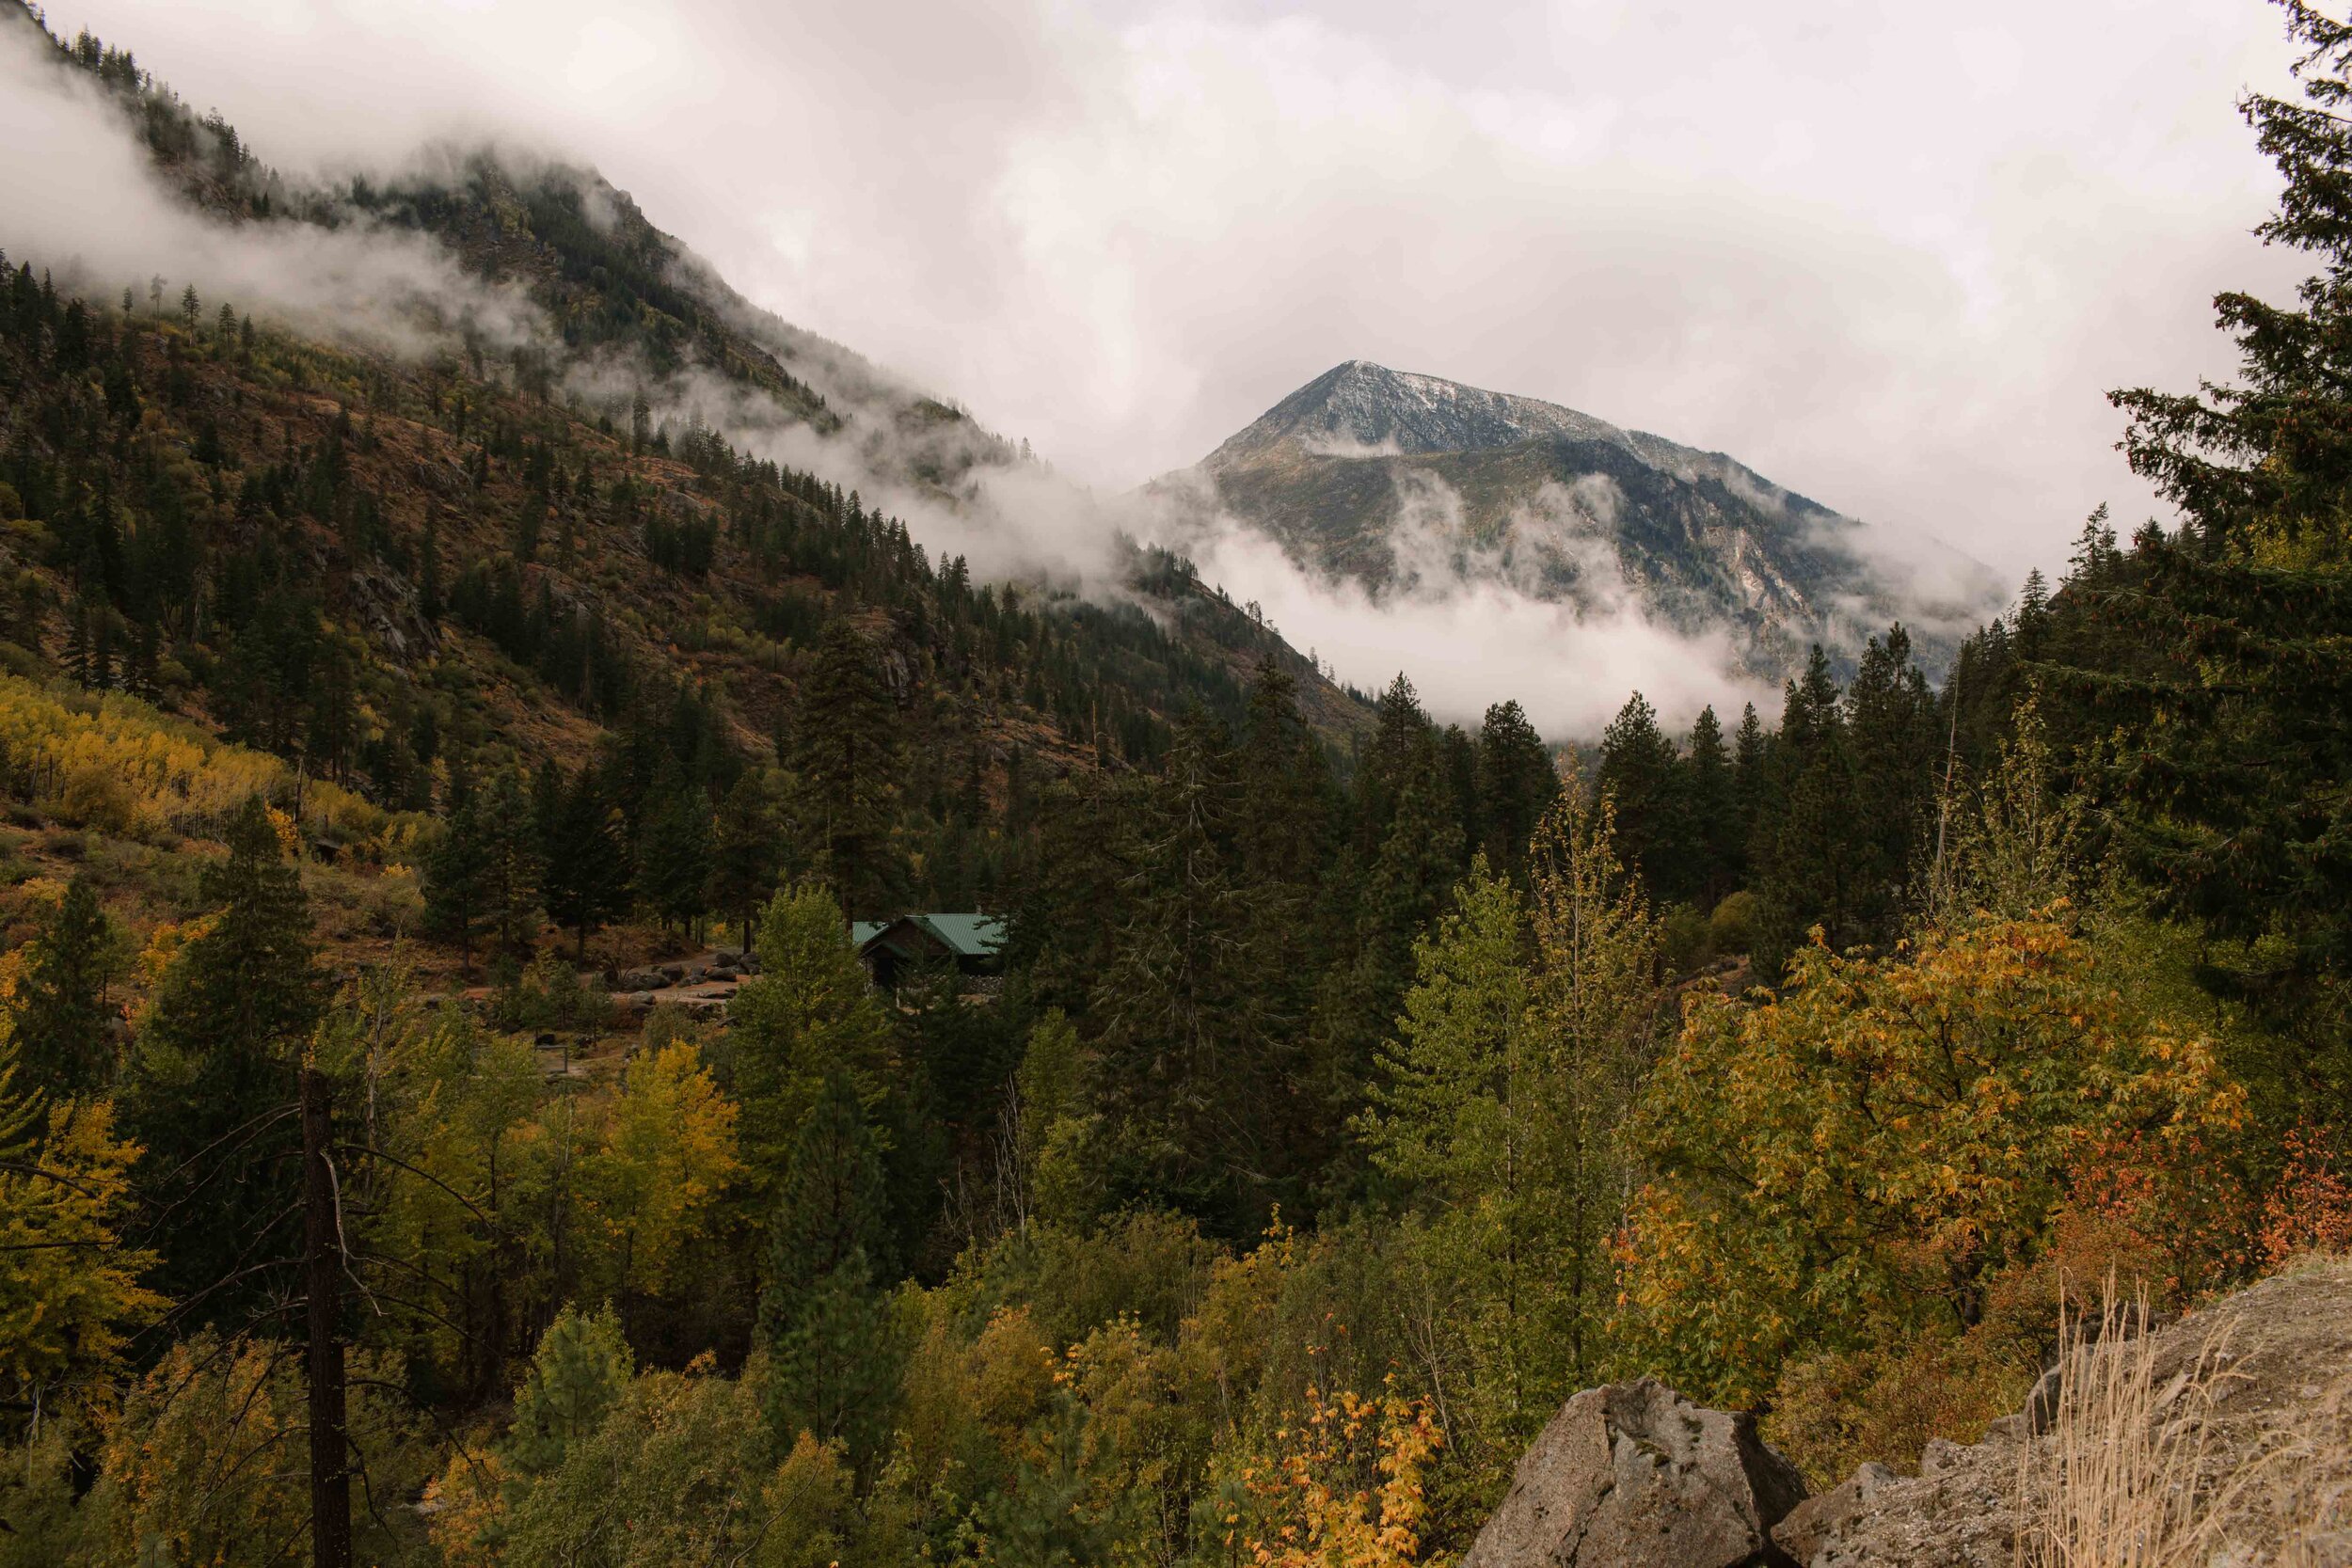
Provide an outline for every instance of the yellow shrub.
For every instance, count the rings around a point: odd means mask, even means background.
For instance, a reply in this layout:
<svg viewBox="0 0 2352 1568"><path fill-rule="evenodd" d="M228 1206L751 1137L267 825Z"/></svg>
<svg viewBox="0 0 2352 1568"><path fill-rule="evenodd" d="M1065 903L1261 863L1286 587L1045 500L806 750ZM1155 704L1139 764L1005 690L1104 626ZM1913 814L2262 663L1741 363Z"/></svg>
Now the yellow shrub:
<svg viewBox="0 0 2352 1568"><path fill-rule="evenodd" d="M18 676L0 675L0 770L11 787L66 823L122 837L167 832L202 834L252 795L290 805L299 798L303 823L341 843L398 841L394 847L412 847L413 832L396 832L391 816L356 794L326 782L299 779L284 762L273 756L218 740L133 698L114 693L98 696L48 689ZM280 832L294 833L294 818L285 815Z"/></svg>

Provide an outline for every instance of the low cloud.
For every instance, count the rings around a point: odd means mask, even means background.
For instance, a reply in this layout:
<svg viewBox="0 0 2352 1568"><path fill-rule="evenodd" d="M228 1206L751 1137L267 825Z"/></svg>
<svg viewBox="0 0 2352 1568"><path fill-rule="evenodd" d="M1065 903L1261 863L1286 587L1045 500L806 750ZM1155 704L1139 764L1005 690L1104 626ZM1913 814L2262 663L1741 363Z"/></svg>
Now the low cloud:
<svg viewBox="0 0 2352 1568"><path fill-rule="evenodd" d="M466 274L437 241L358 217L338 228L297 222L229 223L207 216L183 202L155 176L120 107L79 71L62 65L29 24L0 16L0 144L19 150L0 161L0 240L20 259L36 258L67 284L103 304L127 287L145 303L151 278L162 277L173 302L193 284L208 315L223 302L318 336L406 356L444 347L461 331L493 347L513 346L546 337L543 316L521 293Z"/></svg>
<svg viewBox="0 0 2352 1568"><path fill-rule="evenodd" d="M1685 728L1704 705L1735 721L1741 703L1755 702L1768 713L1778 695L1772 687L1735 676L1736 652L1725 635L1689 638L1661 626L1623 601L1597 610L1537 600L1504 582L1483 578L1375 595L1358 582L1327 578L1299 565L1265 536L1236 527L1194 548L1204 579L1247 585L1271 625L1344 682L1375 690L1400 671L1409 675L1426 706L1440 720L1474 725L1489 704L1515 698L1546 737L1557 741L1594 741L1634 689L1645 694L1670 727Z"/></svg>
<svg viewBox="0 0 2352 1568"><path fill-rule="evenodd" d="M1298 441L1299 448L1309 455L1343 460L1366 460L1402 455L1403 449L1394 436L1376 442L1366 442L1335 434L1304 436Z"/></svg>

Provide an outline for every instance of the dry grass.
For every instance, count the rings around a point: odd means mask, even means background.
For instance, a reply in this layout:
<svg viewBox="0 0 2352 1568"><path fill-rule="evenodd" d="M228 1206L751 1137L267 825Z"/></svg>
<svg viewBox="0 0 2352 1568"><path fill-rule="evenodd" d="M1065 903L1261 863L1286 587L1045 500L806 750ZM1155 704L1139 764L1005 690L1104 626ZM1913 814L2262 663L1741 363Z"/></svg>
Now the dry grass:
<svg viewBox="0 0 2352 1568"><path fill-rule="evenodd" d="M2211 1491L2208 1458L2220 1346L2209 1346L2194 1366L2159 1384L2145 1295L2122 1303L2109 1291L2095 1335L2081 1317L2061 1307L2058 1392L2047 1438L2022 1446L2020 1560L2026 1568L2193 1568L2210 1558L2226 1508Z"/></svg>
<svg viewBox="0 0 2352 1568"><path fill-rule="evenodd" d="M2342 1368L2324 1369L2335 1381L2317 1404L2233 1419L2217 1408L2233 1392L2229 1324L2205 1337L2193 1360L2167 1375L2159 1365L2160 1338L2149 1333L2146 1297L2120 1300L2110 1286L2098 1322L2062 1313L2057 1399L2046 1435L2022 1445L2018 1561L2022 1568L2200 1568L2210 1563L2243 1568L2345 1568L2352 1561L2352 1469L2345 1462L2352 1436L2352 1387Z"/></svg>

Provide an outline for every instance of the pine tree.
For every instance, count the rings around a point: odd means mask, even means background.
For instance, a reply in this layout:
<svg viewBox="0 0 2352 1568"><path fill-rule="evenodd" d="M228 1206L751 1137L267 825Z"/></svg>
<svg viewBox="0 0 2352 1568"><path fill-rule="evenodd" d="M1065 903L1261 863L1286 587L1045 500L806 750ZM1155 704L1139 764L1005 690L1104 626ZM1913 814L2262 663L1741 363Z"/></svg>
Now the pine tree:
<svg viewBox="0 0 2352 1568"><path fill-rule="evenodd" d="M593 1437L628 1391L634 1362L617 1317L609 1304L591 1314L566 1304L542 1335L520 1389L516 1391L514 1419L501 1451L524 1475L545 1475L556 1470L569 1449Z"/></svg>
<svg viewBox="0 0 2352 1568"><path fill-rule="evenodd" d="M708 907L739 926L743 949L751 949L753 920L761 905L772 895L783 867L783 853L774 802L765 778L748 769L728 792L719 809L713 830L712 855L707 895Z"/></svg>
<svg viewBox="0 0 2352 1568"><path fill-rule="evenodd" d="M585 962L588 935L628 909L628 877L619 816L596 768L584 764L560 794L560 804L552 817L538 822L538 840L543 856L542 894L548 912L557 924L576 933L576 959Z"/></svg>
<svg viewBox="0 0 2352 1568"><path fill-rule="evenodd" d="M97 673L93 660L92 616L87 600L77 598L68 611L66 639L62 661L67 672L79 687L87 690L97 684Z"/></svg>
<svg viewBox="0 0 2352 1568"><path fill-rule="evenodd" d="M1682 796L1685 801L1695 871L1691 891L1708 907L1742 883L1745 875L1746 834L1742 821L1735 765L1713 709L1708 705L1695 721L1683 764Z"/></svg>
<svg viewBox="0 0 2352 1568"><path fill-rule="evenodd" d="M870 1463L888 1432L896 1369L889 1346L887 1309L876 1288L887 1239L882 1164L879 1141L850 1077L829 1072L793 1144L776 1190L770 1221L767 1283L760 1305L761 1330L771 1351L770 1418L780 1452L802 1432L847 1444L854 1465Z"/></svg>
<svg viewBox="0 0 2352 1568"><path fill-rule="evenodd" d="M227 829L228 855L205 868L199 896L215 912L212 924L180 949L159 983L135 1047L130 1099L134 1132L148 1150L145 1164L163 1259L156 1283L175 1299L197 1303L196 1321L243 1325L242 1311L267 1297L268 1283L261 1266L284 1257L285 1242L271 1233L298 1187L299 1130L292 1115L297 1069L326 1002L326 985L315 962L309 907L288 848L291 827L254 797L232 817Z"/></svg>
<svg viewBox="0 0 2352 1568"><path fill-rule="evenodd" d="M428 853L422 868L425 928L430 934L458 944L462 972L470 973L473 942L489 905L490 852L485 806L465 769L454 768L450 781L448 808L442 819L440 834Z"/></svg>
<svg viewBox="0 0 2352 1568"><path fill-rule="evenodd" d="M1628 868L1642 879L1661 903L1679 902L1694 892L1689 830L1680 765L1673 744L1659 726L1654 707L1638 692L1633 693L1603 734L1597 784L1600 793L1614 801L1618 851Z"/></svg>
<svg viewBox="0 0 2352 1568"><path fill-rule="evenodd" d="M803 687L794 736L794 767L811 792L809 811L830 883L850 917L882 908L894 878L883 862L895 794L898 746L891 701L874 669L872 651L864 637L844 618L827 624Z"/></svg>
<svg viewBox="0 0 2352 1568"><path fill-rule="evenodd" d="M86 1097L108 1090L115 1075L117 1049L109 1028L116 1015L107 999L110 926L87 877L77 875L68 884L63 896L27 946L25 965L13 1000L12 1031L24 1070L19 1086L45 1088L55 1097Z"/></svg>
<svg viewBox="0 0 2352 1568"><path fill-rule="evenodd" d="M862 1102L878 1102L895 1077L895 1022L844 936L841 910L823 887L805 884L778 893L763 914L757 940L760 973L740 990L729 1010L734 1061L729 1088L740 1106L739 1139L748 1184L755 1198L772 1189L788 1156L794 1138L828 1075L848 1075Z"/></svg>
<svg viewBox="0 0 2352 1568"><path fill-rule="evenodd" d="M1487 707L1478 737L1479 791L1486 816L1485 850L1496 873L1524 882L1528 845L1558 791L1558 776L1548 750L1516 700Z"/></svg>

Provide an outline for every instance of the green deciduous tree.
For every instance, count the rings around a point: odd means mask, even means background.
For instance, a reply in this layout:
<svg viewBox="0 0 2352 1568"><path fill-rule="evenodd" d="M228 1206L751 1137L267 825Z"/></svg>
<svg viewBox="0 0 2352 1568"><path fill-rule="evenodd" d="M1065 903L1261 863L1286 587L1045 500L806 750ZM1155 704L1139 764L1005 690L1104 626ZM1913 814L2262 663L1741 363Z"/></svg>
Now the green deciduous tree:
<svg viewBox="0 0 2352 1568"><path fill-rule="evenodd" d="M890 1082L898 1032L848 941L840 908L826 888L805 884L780 893L770 902L758 934L761 973L740 990L730 1008L733 1051L729 1086L740 1108L740 1143L752 1192L759 1201L781 1174L799 1130L829 1075L846 1077L866 1100L878 1099Z"/></svg>
<svg viewBox="0 0 2352 1568"><path fill-rule="evenodd" d="M1482 1462L1501 1469L1565 1395L1593 1380L1606 1350L1604 1326L1613 1306L1609 1244L1619 1220L1628 1164L1618 1130L1662 1011L1655 977L1658 935L1639 889L1615 863L1608 805L1588 803L1573 781L1537 832L1532 900L1477 862L1448 911L1417 948L1417 974L1360 1125L1375 1165L1425 1216L1428 1258L1465 1304L1450 1328L1467 1344Z"/></svg>

